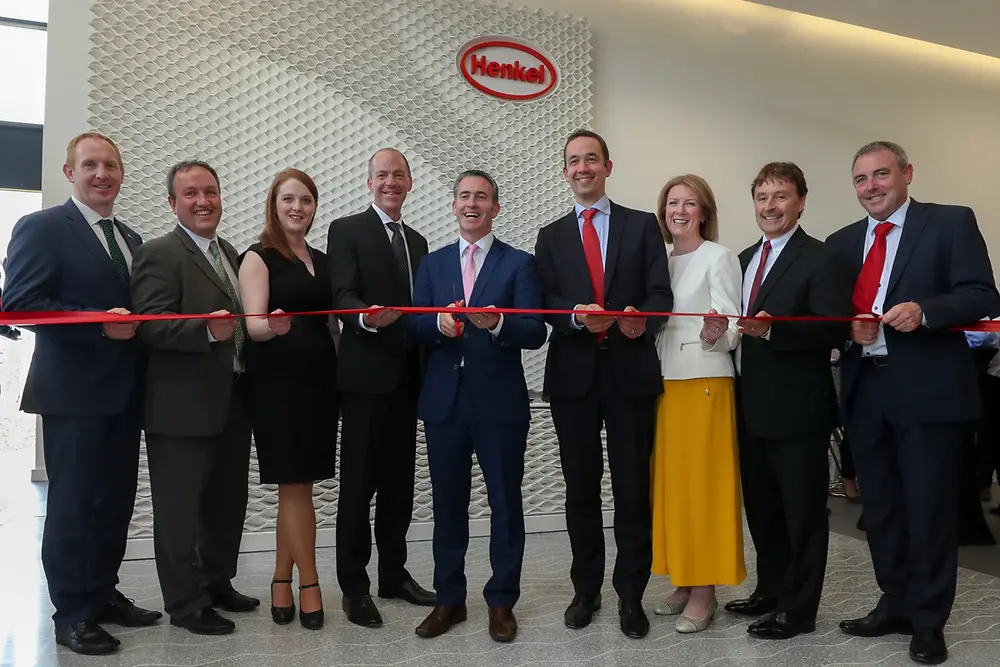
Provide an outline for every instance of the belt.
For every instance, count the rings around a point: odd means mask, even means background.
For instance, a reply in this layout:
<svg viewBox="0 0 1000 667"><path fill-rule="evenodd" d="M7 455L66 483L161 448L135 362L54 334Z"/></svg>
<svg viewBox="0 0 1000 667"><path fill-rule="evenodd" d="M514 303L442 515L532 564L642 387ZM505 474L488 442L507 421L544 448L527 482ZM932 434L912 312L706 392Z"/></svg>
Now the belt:
<svg viewBox="0 0 1000 667"><path fill-rule="evenodd" d="M889 359L888 355L878 355L874 356L862 356L862 361L874 367L880 368L889 366Z"/></svg>

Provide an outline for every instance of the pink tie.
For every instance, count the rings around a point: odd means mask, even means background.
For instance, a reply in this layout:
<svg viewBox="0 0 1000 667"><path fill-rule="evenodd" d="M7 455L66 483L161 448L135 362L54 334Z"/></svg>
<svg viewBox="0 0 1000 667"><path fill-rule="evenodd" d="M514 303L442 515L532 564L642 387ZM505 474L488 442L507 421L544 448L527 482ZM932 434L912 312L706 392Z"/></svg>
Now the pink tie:
<svg viewBox="0 0 1000 667"><path fill-rule="evenodd" d="M465 298L465 304L468 308L476 277L474 258L476 253L479 249L477 245L473 244L466 249L467 257L463 273L463 282Z"/></svg>

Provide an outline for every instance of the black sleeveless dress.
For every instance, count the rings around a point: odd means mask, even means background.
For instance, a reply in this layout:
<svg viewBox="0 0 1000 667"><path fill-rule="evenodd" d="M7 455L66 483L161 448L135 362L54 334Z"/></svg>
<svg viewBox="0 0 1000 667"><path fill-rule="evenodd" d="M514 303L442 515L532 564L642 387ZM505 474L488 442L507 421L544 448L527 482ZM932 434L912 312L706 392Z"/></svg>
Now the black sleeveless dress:
<svg viewBox="0 0 1000 667"><path fill-rule="evenodd" d="M336 450L338 415L338 397L336 393L337 354L326 316L298 316L293 318L290 332L263 342L250 341L246 347L245 365L250 394L251 417L261 484L301 483L333 478L336 471ZM269 272L269 312L279 308L287 312L332 310L333 299L326 254L311 248L315 277L298 258L289 260L276 250L256 243L247 250L261 256Z"/></svg>

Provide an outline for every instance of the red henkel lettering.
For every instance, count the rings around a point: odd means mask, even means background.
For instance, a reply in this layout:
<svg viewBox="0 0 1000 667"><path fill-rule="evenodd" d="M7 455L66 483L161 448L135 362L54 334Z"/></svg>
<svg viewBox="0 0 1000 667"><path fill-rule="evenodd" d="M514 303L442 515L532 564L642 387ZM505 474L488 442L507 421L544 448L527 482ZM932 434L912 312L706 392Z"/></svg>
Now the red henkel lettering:
<svg viewBox="0 0 1000 667"><path fill-rule="evenodd" d="M498 78L519 81L534 84L545 84L546 70L544 65L527 68L518 61L511 63L500 63L488 60L485 55L479 56L471 54L471 71L473 75L479 74L493 78Z"/></svg>

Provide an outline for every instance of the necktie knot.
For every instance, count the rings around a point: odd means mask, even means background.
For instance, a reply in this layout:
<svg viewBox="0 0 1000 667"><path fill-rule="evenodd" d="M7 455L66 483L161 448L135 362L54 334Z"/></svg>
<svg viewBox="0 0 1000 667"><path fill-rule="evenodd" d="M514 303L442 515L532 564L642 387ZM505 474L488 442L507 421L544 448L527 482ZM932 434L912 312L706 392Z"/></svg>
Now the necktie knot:
<svg viewBox="0 0 1000 667"><path fill-rule="evenodd" d="M765 240L762 247L764 253L765 252L770 252L772 248L771 243L769 240Z"/></svg>
<svg viewBox="0 0 1000 667"><path fill-rule="evenodd" d="M597 212L597 209L591 208L583 210L582 214L584 218L585 224L592 224L593 219Z"/></svg>
<svg viewBox="0 0 1000 667"><path fill-rule="evenodd" d="M888 222L883 222L876 225L874 231L876 238L885 237L890 233L895 226L894 223Z"/></svg>
<svg viewBox="0 0 1000 667"><path fill-rule="evenodd" d="M395 235L401 233L401 224L398 222L391 221L386 223L391 232Z"/></svg>
<svg viewBox="0 0 1000 667"><path fill-rule="evenodd" d="M102 219L98 221L98 225L102 228L102 231L106 232L113 231L113 221L109 219Z"/></svg>

